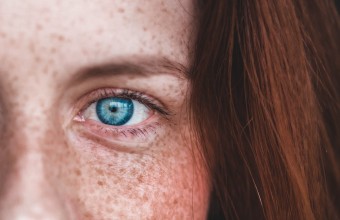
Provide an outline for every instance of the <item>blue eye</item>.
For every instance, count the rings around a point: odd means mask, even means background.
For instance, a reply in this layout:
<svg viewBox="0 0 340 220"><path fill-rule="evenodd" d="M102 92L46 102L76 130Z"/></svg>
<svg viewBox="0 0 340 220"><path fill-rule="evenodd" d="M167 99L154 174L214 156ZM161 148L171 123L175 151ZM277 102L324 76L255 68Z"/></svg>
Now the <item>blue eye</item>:
<svg viewBox="0 0 340 220"><path fill-rule="evenodd" d="M120 126L126 124L132 117L134 113L134 105L131 99L121 98L115 97L111 97L109 98L105 98L97 101L96 108L96 113L98 118L102 123L115 126Z"/></svg>
<svg viewBox="0 0 340 220"><path fill-rule="evenodd" d="M116 97L106 97L108 98L103 98L91 104L83 113L84 118L93 120L112 126L128 126L138 124L149 118L153 114L153 110L149 109L146 105L140 102L130 98Z"/></svg>

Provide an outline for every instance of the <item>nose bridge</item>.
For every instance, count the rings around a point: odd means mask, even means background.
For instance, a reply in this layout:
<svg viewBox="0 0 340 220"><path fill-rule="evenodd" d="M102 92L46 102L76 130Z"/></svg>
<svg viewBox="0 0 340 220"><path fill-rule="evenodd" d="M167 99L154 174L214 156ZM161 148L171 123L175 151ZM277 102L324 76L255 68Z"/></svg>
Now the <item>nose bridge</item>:
<svg viewBox="0 0 340 220"><path fill-rule="evenodd" d="M0 202L0 219L65 219L69 219L66 215L67 213L62 196L58 195L56 188L56 184L51 182L45 169L46 165L43 158L43 153L36 148L23 147L17 148L18 150L14 150L13 144L6 149L7 159L1 162L1 165L5 165L6 168L1 169Z"/></svg>
<svg viewBox="0 0 340 220"><path fill-rule="evenodd" d="M29 149L26 146L25 150L18 153L19 152L10 149L14 146L9 146L6 151L10 151L7 154L8 158L5 162L6 168L1 170L0 209L0 219L52 219L67 219L65 209L63 204L62 198L58 196L57 191L54 189L55 185L50 183L44 168L46 165L44 161L42 153L36 148Z"/></svg>
<svg viewBox="0 0 340 220"><path fill-rule="evenodd" d="M21 153L16 153L20 151L8 148L7 147L7 151L10 151L7 156L8 156L6 173L3 174L3 185L4 189L2 190L1 207L6 206L12 206L11 201L17 201L26 202L25 200L31 197L31 202L36 198L34 197L39 197L40 192L38 187L35 186L44 185L43 172L43 165L41 159L41 157L38 152L30 151L21 151ZM31 196L33 192L37 195L33 197Z"/></svg>

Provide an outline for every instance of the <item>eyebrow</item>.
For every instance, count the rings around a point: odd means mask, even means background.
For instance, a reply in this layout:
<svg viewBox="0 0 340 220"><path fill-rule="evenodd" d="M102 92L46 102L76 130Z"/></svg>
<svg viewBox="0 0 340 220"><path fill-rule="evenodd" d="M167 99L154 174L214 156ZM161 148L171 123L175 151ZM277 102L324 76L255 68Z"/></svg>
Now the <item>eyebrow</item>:
<svg viewBox="0 0 340 220"><path fill-rule="evenodd" d="M89 80L93 78L104 77L108 77L108 76L125 74L132 75L137 75L146 76L160 74L168 74L173 75L177 78L182 79L187 79L189 74L188 73L188 68L184 65L176 61L169 59L165 57L157 58L159 57L145 57L141 58L136 58L119 60L89 67L83 69L74 75L72 82L77 83L83 81Z"/></svg>

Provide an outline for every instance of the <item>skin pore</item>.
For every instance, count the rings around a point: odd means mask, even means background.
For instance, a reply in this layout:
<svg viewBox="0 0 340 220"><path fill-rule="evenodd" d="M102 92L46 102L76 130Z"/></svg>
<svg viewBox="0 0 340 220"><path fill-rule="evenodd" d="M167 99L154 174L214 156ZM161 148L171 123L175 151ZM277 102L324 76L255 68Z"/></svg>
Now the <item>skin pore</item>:
<svg viewBox="0 0 340 220"><path fill-rule="evenodd" d="M150 0L146 1L108 0L91 1L85 0L3 0L0 4L0 201L0 219L177 219L205 219L209 200L209 184L196 148L191 138L191 130L189 125L187 100L189 83L186 77L186 69L189 65L190 44L193 30L193 2L189 0ZM97 100L114 96L127 96L146 106L144 120L130 125L114 126L106 125L95 119L92 107Z"/></svg>

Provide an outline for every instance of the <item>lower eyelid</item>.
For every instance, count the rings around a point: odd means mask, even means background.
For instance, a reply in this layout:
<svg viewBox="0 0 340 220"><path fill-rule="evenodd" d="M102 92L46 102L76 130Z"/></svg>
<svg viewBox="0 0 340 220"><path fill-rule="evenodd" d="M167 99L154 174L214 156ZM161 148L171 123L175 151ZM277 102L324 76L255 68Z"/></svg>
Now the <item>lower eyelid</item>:
<svg viewBox="0 0 340 220"><path fill-rule="evenodd" d="M74 130L86 137L92 139L96 142L101 142L103 141L110 144L119 142L136 144L137 143L148 143L154 140L156 136L160 135L164 125L160 122L152 122L147 125L142 126L134 128L133 127L127 128L114 128L111 126L105 126L101 125L95 121L91 120L86 120L81 122L79 121L75 121L73 130Z"/></svg>

